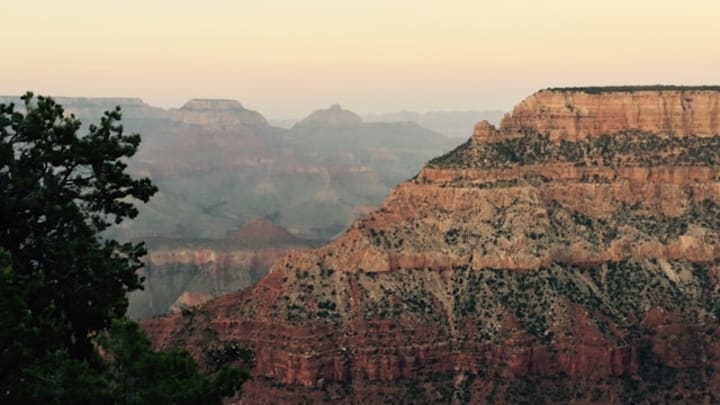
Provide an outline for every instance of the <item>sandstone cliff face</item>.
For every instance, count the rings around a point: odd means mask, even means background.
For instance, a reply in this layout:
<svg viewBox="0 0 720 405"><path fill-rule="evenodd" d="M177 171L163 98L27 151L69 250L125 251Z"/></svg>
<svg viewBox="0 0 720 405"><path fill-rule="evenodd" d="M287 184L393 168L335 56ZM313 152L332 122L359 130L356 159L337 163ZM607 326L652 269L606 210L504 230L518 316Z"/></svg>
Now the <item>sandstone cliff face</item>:
<svg viewBox="0 0 720 405"><path fill-rule="evenodd" d="M244 387L242 402L253 403L339 402L350 403L415 402L460 403L556 403L719 402L720 353L720 137L712 134L719 112L712 107L720 92L674 90L655 94L611 92L541 92L522 103L498 130L486 123L477 124L472 138L450 153L430 161L417 176L394 189L380 208L363 217L338 239L319 249L293 253L278 261L254 288L214 299L193 312L144 322L157 347L182 346L203 361L205 348L235 340L256 350L255 379ZM657 107L679 95L697 111L691 123L676 124L677 116ZM581 126L572 127L560 113L542 115L574 100L570 107L582 112ZM618 123L609 112L625 108L642 112L639 119Z"/></svg>
<svg viewBox="0 0 720 405"><path fill-rule="evenodd" d="M720 92L689 88L664 91L642 89L634 91L604 91L591 88L586 91L546 90L534 94L515 107L512 113L502 120L501 129L512 132L530 129L549 134L553 138L575 139L619 132L629 129L658 134L710 136L720 134Z"/></svg>

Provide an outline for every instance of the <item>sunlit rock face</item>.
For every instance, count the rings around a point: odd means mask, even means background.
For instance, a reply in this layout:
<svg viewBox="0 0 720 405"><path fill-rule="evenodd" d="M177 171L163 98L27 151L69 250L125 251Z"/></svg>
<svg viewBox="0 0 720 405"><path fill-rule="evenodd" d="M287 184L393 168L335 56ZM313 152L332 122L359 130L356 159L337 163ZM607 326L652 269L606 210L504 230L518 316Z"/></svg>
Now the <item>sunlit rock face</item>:
<svg viewBox="0 0 720 405"><path fill-rule="evenodd" d="M712 88L551 89L536 93L517 106L498 128L479 122L468 141L451 152L430 161L416 176L393 189L380 208L367 214L336 240L318 249L293 253L279 260L254 288L215 299L194 310L143 323L157 347L186 347L202 362L205 348L232 340L253 347L258 361L238 403L338 402L343 403L626 403L649 402L714 403L720 401L720 141L717 127L720 92Z"/></svg>
<svg viewBox="0 0 720 405"><path fill-rule="evenodd" d="M564 138L569 140L620 132L631 129L646 133L663 134L681 137L690 135L709 136L720 133L720 94L715 87L675 88L667 86L652 88L609 88L604 90L600 88L589 88L582 91L570 89L553 89L541 91L530 96L514 108L512 114L507 115L502 121L501 128L510 132L519 131L525 128L548 134L553 138Z"/></svg>

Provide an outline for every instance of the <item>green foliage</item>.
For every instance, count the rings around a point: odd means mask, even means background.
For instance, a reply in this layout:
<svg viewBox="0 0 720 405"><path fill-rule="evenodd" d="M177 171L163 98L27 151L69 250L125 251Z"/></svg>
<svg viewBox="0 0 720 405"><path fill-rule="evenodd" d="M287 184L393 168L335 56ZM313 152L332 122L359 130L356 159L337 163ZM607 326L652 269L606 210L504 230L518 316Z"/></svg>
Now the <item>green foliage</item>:
<svg viewBox="0 0 720 405"><path fill-rule="evenodd" d="M105 404L123 403L114 400L113 393L107 383L107 376L100 372L86 361L82 361L72 358L66 351L58 350L40 360L28 365L21 370L20 378L11 385L4 387L3 398L4 403L41 404L65 404L82 403Z"/></svg>
<svg viewBox="0 0 720 405"><path fill-rule="evenodd" d="M2 322L0 329L0 403L69 403L78 402L111 403L111 396L104 383L105 381L93 366L97 366L99 359L93 357L93 363L72 358L64 348L45 348L44 332L61 329L58 320L44 314L33 315L25 301L37 283L27 284L17 282L14 278L14 272L10 264L10 256L0 248L0 318Z"/></svg>
<svg viewBox="0 0 720 405"><path fill-rule="evenodd" d="M91 339L95 333L108 327L112 318L123 317L127 304L125 293L142 286L135 272L141 265L140 257L146 252L142 244L120 243L113 240L101 240L98 235L110 226L138 215L132 199L147 201L157 191L148 178L135 180L125 172L127 165L122 161L134 155L140 142L139 134L125 135L119 121L121 117L119 109L105 113L100 126L90 125L86 136L77 136L81 123L72 116L65 118L63 109L50 98L38 97L35 104L32 93L24 96L26 114L14 111L14 105L0 105L0 214L0 246L12 255L13 282L29 287L26 303L33 314L44 314L58 321L56 328L41 331L48 348L70 347L75 357L86 358L92 352Z"/></svg>
<svg viewBox="0 0 720 405"><path fill-rule="evenodd" d="M145 251L143 244L123 243L100 237L104 230L138 214L135 201L147 202L157 189L148 178L134 179L126 173L126 160L134 155L140 143L140 135L124 135L119 108L105 113L99 126L90 125L85 136L77 136L82 124L72 116L66 117L63 108L51 99L24 95L24 112L16 111L13 104L0 104L0 403L220 403L221 397L235 391L247 376L238 370L222 369L212 381L199 373L194 362L187 354L179 352L154 352L136 324L123 320L127 307L126 293L141 287L141 281L136 274Z"/></svg>
<svg viewBox="0 0 720 405"><path fill-rule="evenodd" d="M113 321L110 331L98 339L103 354L95 358L93 362L83 361L71 357L66 351L58 350L23 368L13 383L3 387L3 403L43 404L51 403L64 404L86 403L99 404L148 404L152 403L173 404L221 404L223 397L233 394L248 377L247 373L239 369L224 367L219 367L212 379L198 372L195 362L186 352L176 350L156 352L151 351L150 342L134 322L124 319Z"/></svg>
<svg viewBox="0 0 720 405"><path fill-rule="evenodd" d="M195 362L186 352L174 350L153 352L148 339L144 336L135 323L125 320L114 320L110 333L100 338L100 345L108 354L108 372L112 396L118 403L131 404L165 403L180 404L220 404L223 397L232 395L248 377L247 373L238 369L219 367L213 380L199 373Z"/></svg>

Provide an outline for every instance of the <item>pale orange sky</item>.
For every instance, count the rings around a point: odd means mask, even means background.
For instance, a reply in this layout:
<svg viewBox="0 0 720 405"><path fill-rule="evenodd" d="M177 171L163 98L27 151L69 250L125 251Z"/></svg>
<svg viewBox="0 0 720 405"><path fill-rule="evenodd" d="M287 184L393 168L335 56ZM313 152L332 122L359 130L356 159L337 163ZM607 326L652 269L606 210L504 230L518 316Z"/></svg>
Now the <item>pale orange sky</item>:
<svg viewBox="0 0 720 405"><path fill-rule="evenodd" d="M234 98L270 117L298 117L335 102L360 113L417 110L507 109L535 90L549 86L627 84L720 84L720 0L667 0L498 0L493 2L462 0L260 0L120 0L0 0L0 94L18 94L27 90L58 96L134 96L163 107L176 107L192 97Z"/></svg>

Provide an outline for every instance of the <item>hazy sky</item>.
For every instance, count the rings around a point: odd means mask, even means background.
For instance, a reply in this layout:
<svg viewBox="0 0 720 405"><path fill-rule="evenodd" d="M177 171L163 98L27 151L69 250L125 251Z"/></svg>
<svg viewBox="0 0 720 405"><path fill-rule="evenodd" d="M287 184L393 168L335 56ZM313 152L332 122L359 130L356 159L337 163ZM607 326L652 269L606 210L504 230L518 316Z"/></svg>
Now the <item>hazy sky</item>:
<svg viewBox="0 0 720 405"><path fill-rule="evenodd" d="M0 94L17 94L28 90L58 96L137 96L153 104L172 108L193 97L234 98L270 117L296 117L336 102L360 113L411 110L507 109L531 92L547 86L609 84L720 84L720 1L716 0L496 0L491 2L479 0L257 0L0 0Z"/></svg>

